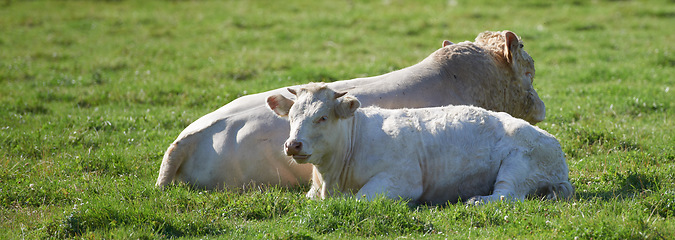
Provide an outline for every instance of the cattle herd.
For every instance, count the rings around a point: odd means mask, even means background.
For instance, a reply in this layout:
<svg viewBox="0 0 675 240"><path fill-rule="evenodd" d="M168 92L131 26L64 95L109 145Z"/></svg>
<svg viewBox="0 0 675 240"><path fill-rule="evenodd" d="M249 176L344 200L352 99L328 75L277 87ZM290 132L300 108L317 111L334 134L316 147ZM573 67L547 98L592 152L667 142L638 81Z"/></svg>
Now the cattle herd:
<svg viewBox="0 0 675 240"><path fill-rule="evenodd" d="M535 74L534 63L517 35L511 31L493 32L479 33L474 42L452 43L444 40L441 48L413 66L378 76L325 83L310 83L241 97L202 117L188 126L166 150L155 186L163 187L175 182L183 182L194 187L208 189L240 188L252 183L286 186L312 183L307 197L315 199L355 193L357 198L371 199L380 195L392 198L406 198L412 204L440 204L463 201L470 204L478 204L498 200L524 200L527 195L536 195L548 199L567 199L574 193L568 178L568 167L559 143L553 136L533 125L545 119L545 106L532 85Z"/></svg>

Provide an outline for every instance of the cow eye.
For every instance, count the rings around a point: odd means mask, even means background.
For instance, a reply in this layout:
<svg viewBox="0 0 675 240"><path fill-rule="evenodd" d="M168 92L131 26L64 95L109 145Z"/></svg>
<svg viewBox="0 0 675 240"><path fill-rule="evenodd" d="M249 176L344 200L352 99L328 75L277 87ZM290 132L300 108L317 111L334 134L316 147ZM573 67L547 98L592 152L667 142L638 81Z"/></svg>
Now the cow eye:
<svg viewBox="0 0 675 240"><path fill-rule="evenodd" d="M526 72L526 78L527 76L530 80L532 84L533 81L533 76L531 72Z"/></svg>
<svg viewBox="0 0 675 240"><path fill-rule="evenodd" d="M316 120L316 123L320 123L326 121L328 119L327 116L323 116L319 118Z"/></svg>

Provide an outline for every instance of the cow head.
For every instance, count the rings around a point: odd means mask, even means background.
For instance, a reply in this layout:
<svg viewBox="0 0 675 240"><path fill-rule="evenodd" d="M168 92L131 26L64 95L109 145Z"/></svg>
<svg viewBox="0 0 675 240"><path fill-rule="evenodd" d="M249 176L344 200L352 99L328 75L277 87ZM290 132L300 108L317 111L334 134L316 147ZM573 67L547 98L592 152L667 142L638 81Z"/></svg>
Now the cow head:
<svg viewBox="0 0 675 240"><path fill-rule="evenodd" d="M312 83L296 90L291 88L287 89L298 98L294 101L279 94L267 97L267 106L276 114L282 117L287 117L290 122L290 136L284 144L284 151L286 155L290 156L298 163L311 163L318 164L317 160L322 159L324 155L332 153L332 149L341 150L340 145L345 141L341 140L345 135L345 131L340 120L351 118L356 110L360 106L360 102L352 96L344 96L347 92L337 93L330 89L324 84L316 84Z"/></svg>
<svg viewBox="0 0 675 240"><path fill-rule="evenodd" d="M490 47L499 56L501 61L512 70L514 75L510 86L518 96L514 97L521 99L523 104L517 109L513 109L506 111L533 124L545 120L545 105L536 92L533 87L533 82L535 75L534 61L528 53L524 50L524 46L520 38L514 33L510 31L496 32L487 31L478 35L474 42Z"/></svg>

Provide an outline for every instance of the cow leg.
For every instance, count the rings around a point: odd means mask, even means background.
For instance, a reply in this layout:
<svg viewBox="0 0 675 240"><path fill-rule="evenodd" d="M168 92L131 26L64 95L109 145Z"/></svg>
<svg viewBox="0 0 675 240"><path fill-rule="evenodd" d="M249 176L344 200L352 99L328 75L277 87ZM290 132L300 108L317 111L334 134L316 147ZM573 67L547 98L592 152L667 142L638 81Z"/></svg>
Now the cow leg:
<svg viewBox="0 0 675 240"><path fill-rule="evenodd" d="M474 196L467 201L467 204L474 205L478 205L488 203L493 201L514 200L523 201L529 190L527 180L530 173L529 162L529 158L525 157L521 150L513 150L502 162L495 183L493 193L487 196Z"/></svg>
<svg viewBox="0 0 675 240"><path fill-rule="evenodd" d="M309 191L306 194L306 198L314 200L319 199L323 199L325 198L323 190L325 188L323 178L318 170L315 166L312 166L311 186Z"/></svg>
<svg viewBox="0 0 675 240"><path fill-rule="evenodd" d="M371 201L379 196L384 196L391 199L403 199L408 200L412 203L416 202L421 196L423 192L423 188L421 174L417 174L413 171L410 173L393 176L393 174L383 173L378 174L373 177L357 192L356 197L360 199L364 198Z"/></svg>

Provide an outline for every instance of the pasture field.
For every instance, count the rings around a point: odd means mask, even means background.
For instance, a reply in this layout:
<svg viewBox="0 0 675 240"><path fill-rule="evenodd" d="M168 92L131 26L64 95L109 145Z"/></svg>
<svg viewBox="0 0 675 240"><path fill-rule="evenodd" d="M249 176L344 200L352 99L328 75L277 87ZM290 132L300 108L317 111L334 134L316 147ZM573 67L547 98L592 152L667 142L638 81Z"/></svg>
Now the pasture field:
<svg viewBox="0 0 675 240"><path fill-rule="evenodd" d="M326 238L366 238L573 239L673 239L675 231L675 0L640 1L636 0L489 1L485 0L413 1L386 0L376 1L196 1L76 1L6 0L0 2L0 239L75 238L102 239L210 238L299 239ZM511 29L524 39L525 48L536 61L535 88L547 106L547 120L537 125L558 137L566 154L576 195L572 201L552 202L535 199L478 206L455 205L408 208L404 202L383 199L367 202L344 198L308 202L303 196L306 186L294 189L260 186L240 191L202 191L176 185L164 191L153 188L164 150L189 123L240 96L309 81L331 81L377 75L413 65L440 47L442 40L472 41L480 31Z"/></svg>

